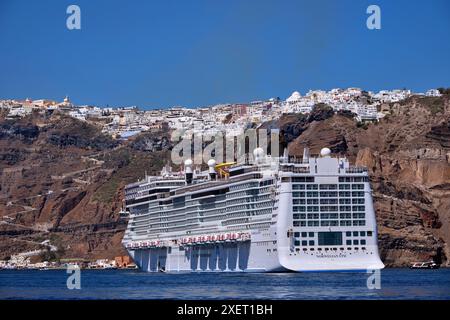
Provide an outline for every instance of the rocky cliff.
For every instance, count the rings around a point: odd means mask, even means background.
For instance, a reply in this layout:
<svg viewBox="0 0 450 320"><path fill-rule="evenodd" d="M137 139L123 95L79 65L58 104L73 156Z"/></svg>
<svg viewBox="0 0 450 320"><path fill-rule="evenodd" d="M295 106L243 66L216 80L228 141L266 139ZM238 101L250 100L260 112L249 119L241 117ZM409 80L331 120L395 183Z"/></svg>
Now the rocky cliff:
<svg viewBox="0 0 450 320"><path fill-rule="evenodd" d="M18 252L37 249L42 241L49 239L60 248L59 253L63 258L112 258L125 252L120 243L126 224L119 216L123 186L144 176L144 172L157 173L165 163L170 147L167 133L159 132L142 135L138 139L123 143L116 141L105 135L95 125L80 121L58 113L43 115L36 114L26 118L15 120L0 119L0 260Z"/></svg>
<svg viewBox="0 0 450 320"><path fill-rule="evenodd" d="M168 133L162 132L147 133L127 142L119 142L103 135L97 126L56 113L44 115L35 115L15 121L0 119L0 260L15 252L36 249L43 240L49 239L62 250L58 251L62 257L101 258L124 254L120 241L127 223L119 218L124 185L143 176L144 172L157 173L168 159L171 146ZM306 145L316 155L321 148L327 146L335 153L347 156L351 161L369 168L372 182L379 232L379 243L383 261L389 266L404 266L415 260L434 259L448 265L450 237L450 108L449 95L437 98L413 97L400 103L383 106L388 112L387 116L377 123L366 124L358 123L350 112L335 113L325 105L317 106L310 115L285 115L278 120L263 124L263 128L280 128L282 145L288 147L290 155L301 156Z"/></svg>

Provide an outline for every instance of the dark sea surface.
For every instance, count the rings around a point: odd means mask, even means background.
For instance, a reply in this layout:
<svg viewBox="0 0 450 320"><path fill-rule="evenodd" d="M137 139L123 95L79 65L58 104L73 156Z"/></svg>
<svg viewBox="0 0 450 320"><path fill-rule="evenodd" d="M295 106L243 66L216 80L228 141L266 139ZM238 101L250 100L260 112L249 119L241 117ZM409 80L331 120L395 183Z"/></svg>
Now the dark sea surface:
<svg viewBox="0 0 450 320"><path fill-rule="evenodd" d="M292 300L301 299L431 299L450 300L450 269L429 270L385 269L381 271L381 289L369 289L366 283L371 274L361 273L282 273L274 274L252 273L190 273L180 274L146 273L135 270L81 270L81 290L69 290L66 283L69 276L65 270L0 270L0 299L43 299L47 300L60 299L288 299Z"/></svg>

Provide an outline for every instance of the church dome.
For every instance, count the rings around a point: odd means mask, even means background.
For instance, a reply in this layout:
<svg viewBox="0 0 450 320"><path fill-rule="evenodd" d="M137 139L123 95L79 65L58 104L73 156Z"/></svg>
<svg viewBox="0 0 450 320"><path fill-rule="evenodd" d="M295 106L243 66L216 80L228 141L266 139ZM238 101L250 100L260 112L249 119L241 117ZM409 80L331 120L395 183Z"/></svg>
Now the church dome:
<svg viewBox="0 0 450 320"><path fill-rule="evenodd" d="M301 94L297 91L294 91L289 98L286 99L287 102L296 101L300 99L301 98Z"/></svg>

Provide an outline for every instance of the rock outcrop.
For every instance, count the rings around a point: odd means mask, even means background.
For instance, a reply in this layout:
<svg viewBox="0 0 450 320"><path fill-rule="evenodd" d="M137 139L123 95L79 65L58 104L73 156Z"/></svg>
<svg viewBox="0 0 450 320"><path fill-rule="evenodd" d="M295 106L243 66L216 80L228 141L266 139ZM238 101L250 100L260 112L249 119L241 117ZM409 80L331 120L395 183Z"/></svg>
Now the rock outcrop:
<svg viewBox="0 0 450 320"><path fill-rule="evenodd" d="M126 253L120 242L127 223L120 219L119 212L121 210L124 185L143 177L144 173L157 173L164 164L171 146L166 134L157 132L152 135L151 142L147 142L145 135L134 141L120 143L103 134L97 126L68 117L57 113L45 116L35 115L15 121L0 121L0 259L6 258L16 252L38 249L41 241L49 239L53 243L58 245L66 258L112 258Z"/></svg>

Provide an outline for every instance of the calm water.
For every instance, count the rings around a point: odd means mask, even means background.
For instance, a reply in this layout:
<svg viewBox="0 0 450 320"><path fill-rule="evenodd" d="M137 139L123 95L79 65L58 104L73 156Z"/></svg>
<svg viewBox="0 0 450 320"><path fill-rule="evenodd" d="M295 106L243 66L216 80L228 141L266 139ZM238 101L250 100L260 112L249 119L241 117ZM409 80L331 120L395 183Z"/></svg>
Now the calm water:
<svg viewBox="0 0 450 320"><path fill-rule="evenodd" d="M366 283L369 275L364 273L308 273L260 274L207 273L199 274L153 274L132 270L81 270L81 290L68 290L66 284L68 276L64 270L34 271L30 270L16 271L0 270L0 299L445 299L450 300L450 269L430 270L388 269L381 271L381 290L368 290Z"/></svg>

